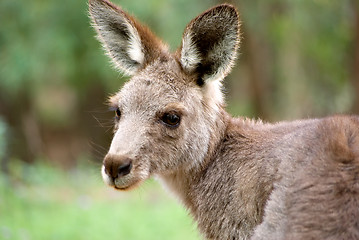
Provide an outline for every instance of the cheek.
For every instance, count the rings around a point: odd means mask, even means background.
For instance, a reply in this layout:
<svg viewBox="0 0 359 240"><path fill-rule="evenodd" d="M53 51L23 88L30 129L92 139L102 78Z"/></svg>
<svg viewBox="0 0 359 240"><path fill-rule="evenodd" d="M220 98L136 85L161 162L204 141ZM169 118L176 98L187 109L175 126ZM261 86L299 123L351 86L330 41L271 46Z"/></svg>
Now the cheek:
<svg viewBox="0 0 359 240"><path fill-rule="evenodd" d="M160 139L163 141L167 142L170 144L173 142L177 142L184 138L184 136L183 136L185 132L183 129L185 127L181 126L179 128L175 129L170 129L165 127L161 129L161 135Z"/></svg>
<svg viewBox="0 0 359 240"><path fill-rule="evenodd" d="M185 140L186 138L185 134L182 130L181 126L177 129L167 129L161 125L160 128L154 128L148 132L148 139L147 144L145 144L141 152L149 159L151 166L151 172L155 172L162 171L176 167L180 161L182 157L186 144Z"/></svg>
<svg viewBox="0 0 359 240"><path fill-rule="evenodd" d="M153 167L158 171L169 170L173 170L184 167L195 167L201 164L208 150L210 136L210 132L207 125L196 122L187 122L183 121L181 126L174 131L170 129L159 131L155 135L155 140L151 142L149 148L152 156L151 159Z"/></svg>
<svg viewBox="0 0 359 240"><path fill-rule="evenodd" d="M191 166L196 166L196 165L201 163L205 157L206 153L207 153L210 139L210 132L204 123L203 125L199 124L200 125L190 127L187 131L187 136L186 148L184 156L184 158L189 160L191 164Z"/></svg>

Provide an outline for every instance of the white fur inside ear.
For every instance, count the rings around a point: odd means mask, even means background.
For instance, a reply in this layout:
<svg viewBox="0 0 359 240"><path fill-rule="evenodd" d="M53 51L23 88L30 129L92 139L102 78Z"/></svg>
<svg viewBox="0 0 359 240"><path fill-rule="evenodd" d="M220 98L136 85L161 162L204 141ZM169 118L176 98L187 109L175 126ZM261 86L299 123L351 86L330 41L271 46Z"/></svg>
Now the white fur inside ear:
<svg viewBox="0 0 359 240"><path fill-rule="evenodd" d="M182 42L181 57L180 62L181 60L182 67L189 72L192 72L196 67L201 60L201 58L195 44L192 39L191 33L187 33L189 34L184 35Z"/></svg>
<svg viewBox="0 0 359 240"><path fill-rule="evenodd" d="M222 81L226 75L228 75L234 64L236 59L237 53L236 45L232 44L231 43L231 42L235 42L236 35L230 35L229 33L229 35L225 37L224 41L221 42L215 45L212 49L213 50L208 53L208 58L211 61L215 62L216 61L221 63L215 73L214 73L210 75L206 75L203 77L207 82L216 81Z"/></svg>
<svg viewBox="0 0 359 240"><path fill-rule="evenodd" d="M224 104L224 96L222 90L222 82L218 80L214 81L207 81L203 87L203 94L206 100L207 105L217 113L219 110L220 106Z"/></svg>
<svg viewBox="0 0 359 240"><path fill-rule="evenodd" d="M124 12L118 11L104 3L103 1L91 1L90 8L90 13L92 20L92 24L98 33L97 36L103 47L106 53L110 58L116 69L119 69L127 75L133 75L137 72L139 67L145 62L144 46L143 45L138 31L133 23L129 20Z"/></svg>
<svg viewBox="0 0 359 240"><path fill-rule="evenodd" d="M139 63L139 64L143 64L144 62L144 54L140 37L137 31L131 25L127 23L129 25L127 26L130 32L130 36L128 50L127 50L129 55L131 59Z"/></svg>

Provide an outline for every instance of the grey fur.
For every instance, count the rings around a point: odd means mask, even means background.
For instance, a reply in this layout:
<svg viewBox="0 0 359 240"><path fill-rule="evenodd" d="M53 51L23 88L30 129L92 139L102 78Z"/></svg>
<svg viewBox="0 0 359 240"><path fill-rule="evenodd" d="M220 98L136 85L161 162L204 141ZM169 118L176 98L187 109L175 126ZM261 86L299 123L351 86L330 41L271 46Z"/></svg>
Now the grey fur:
<svg viewBox="0 0 359 240"><path fill-rule="evenodd" d="M133 76L110 100L110 104L121 111L121 116L117 122L114 136L109 152L104 160L102 174L105 182L116 189L125 190L132 188L154 174L178 197L194 218L204 238L217 240L252 239L359 239L359 118L355 116L336 116L320 119L313 119L271 124L239 118L232 118L224 109L221 82L228 73L234 62L239 42L239 18L234 6L223 4L208 10L189 23L185 30L182 45L174 55L168 52L166 46L149 31L117 6L105 0L89 0L90 14L100 39L113 61L124 71ZM139 48L129 54L128 45L129 33L138 34L139 44L134 44ZM179 117L180 121L173 125L167 124L163 118L169 114ZM130 60L132 55L140 60L138 53L143 53L143 61L135 63ZM125 27L124 32L112 27L113 22Z"/></svg>

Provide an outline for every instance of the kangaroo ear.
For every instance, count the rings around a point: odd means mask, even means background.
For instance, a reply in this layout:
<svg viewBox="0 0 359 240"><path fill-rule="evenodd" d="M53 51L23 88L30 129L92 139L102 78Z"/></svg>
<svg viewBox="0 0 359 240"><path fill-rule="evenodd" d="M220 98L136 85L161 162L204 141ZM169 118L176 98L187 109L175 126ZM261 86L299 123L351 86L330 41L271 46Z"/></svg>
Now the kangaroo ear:
<svg viewBox="0 0 359 240"><path fill-rule="evenodd" d="M96 29L98 38L104 47L106 52L110 57L116 68L122 70L125 74L132 75L160 56L167 52L167 47L147 28L138 23L135 19L121 9L121 8L106 0L89 0L89 11L93 27Z"/></svg>
<svg viewBox="0 0 359 240"><path fill-rule="evenodd" d="M180 61L183 68L189 73L198 73L200 81L203 85L205 81L222 79L227 75L233 66L240 40L239 35L239 26L240 26L238 13L234 7L227 4L223 4L210 9L191 21L187 26L183 34L182 45L180 49Z"/></svg>

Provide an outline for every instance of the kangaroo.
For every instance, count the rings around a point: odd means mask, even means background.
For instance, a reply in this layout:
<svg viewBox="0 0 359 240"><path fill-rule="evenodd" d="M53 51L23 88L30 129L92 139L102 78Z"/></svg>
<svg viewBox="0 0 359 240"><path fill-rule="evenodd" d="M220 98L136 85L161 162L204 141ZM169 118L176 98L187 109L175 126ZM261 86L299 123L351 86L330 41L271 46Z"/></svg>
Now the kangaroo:
<svg viewBox="0 0 359 240"><path fill-rule="evenodd" d="M118 190L132 189L151 176L155 176L178 197L191 214L204 238L216 240L253 239L359 239L359 118L355 116L336 116L270 124L244 118L233 118L226 112L221 83L233 66L240 41L240 25L239 16L234 6L227 4L218 5L206 11L191 21L184 30L181 46L174 53L146 27L119 7L106 0L89 0L89 13L98 38L115 67L131 77L118 92L108 100L116 115L114 136L108 152L104 159L101 172L105 183Z"/></svg>

